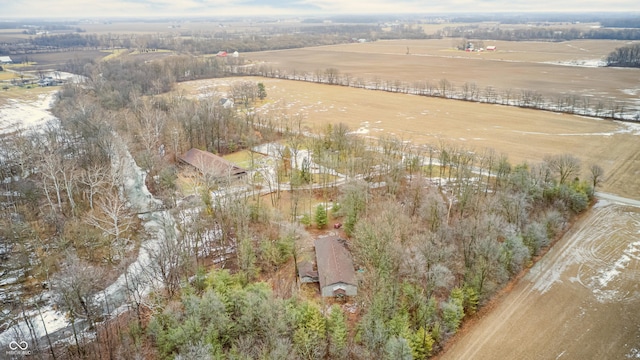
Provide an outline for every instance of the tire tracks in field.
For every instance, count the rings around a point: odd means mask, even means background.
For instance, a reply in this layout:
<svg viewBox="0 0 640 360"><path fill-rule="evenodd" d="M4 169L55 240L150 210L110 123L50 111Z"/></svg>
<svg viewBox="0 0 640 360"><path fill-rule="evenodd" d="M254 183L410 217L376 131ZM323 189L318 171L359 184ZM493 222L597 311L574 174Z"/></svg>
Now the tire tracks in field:
<svg viewBox="0 0 640 360"><path fill-rule="evenodd" d="M504 332L508 323L514 314L526 311L531 305L526 302L534 304L536 300L532 295L536 293L545 294L555 283L562 282L561 277L568 267L581 261L585 255L581 249L584 245L584 240L592 241L601 237L605 230L597 228L599 222L604 218L608 218L614 210L613 205L591 210L587 216L583 218L537 263L530 270L524 277L517 281L516 287L499 301L491 311L477 323L473 327L465 336L473 340L457 343L442 355L442 359L470 359L483 358L478 356L478 352L500 332ZM464 341L464 339L456 339L456 341ZM597 234L593 232L597 229Z"/></svg>
<svg viewBox="0 0 640 360"><path fill-rule="evenodd" d="M569 345L581 338L589 338L591 329L587 328L566 333L566 326L574 326L579 320L568 318L545 317L538 309L542 306L557 316L563 313L580 311L580 316L586 315L591 321L616 314L607 312L599 314L602 310L634 305L640 297L640 240L638 236L640 229L640 201L623 198L608 194L599 194L607 199L589 210L523 277L516 281L513 288L497 299L487 312L456 338L448 349L437 359L472 359L519 358L546 343L535 340L528 344L530 326L525 332L517 330L521 321L533 320L547 326L546 330L558 333L555 339ZM538 352L538 357L552 358L569 350L575 355L576 349L553 346ZM578 300L543 306L541 303L572 297ZM526 341L517 347L506 339L515 339ZM626 339L615 345L624 346ZM535 318L525 314L537 314ZM535 356L525 356L525 358L538 358ZM619 340L610 339L614 343ZM590 350L596 349L589 345Z"/></svg>

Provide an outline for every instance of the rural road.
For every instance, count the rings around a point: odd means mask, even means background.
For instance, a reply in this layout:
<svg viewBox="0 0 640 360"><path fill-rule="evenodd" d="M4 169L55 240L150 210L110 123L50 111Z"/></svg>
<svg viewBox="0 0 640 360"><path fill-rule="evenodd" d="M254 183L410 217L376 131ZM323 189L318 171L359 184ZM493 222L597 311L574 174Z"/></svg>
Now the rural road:
<svg viewBox="0 0 640 360"><path fill-rule="evenodd" d="M597 192L595 192L595 195L598 199L605 200L615 203L623 205L627 205L635 207L640 207L640 201L638 200L630 199L607 193Z"/></svg>

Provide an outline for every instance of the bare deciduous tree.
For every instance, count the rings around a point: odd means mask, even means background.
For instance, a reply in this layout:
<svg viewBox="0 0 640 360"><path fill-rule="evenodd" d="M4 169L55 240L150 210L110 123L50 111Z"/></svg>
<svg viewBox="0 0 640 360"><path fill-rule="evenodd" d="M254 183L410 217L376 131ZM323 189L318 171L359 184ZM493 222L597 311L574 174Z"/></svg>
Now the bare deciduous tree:
<svg viewBox="0 0 640 360"><path fill-rule="evenodd" d="M544 160L551 170L551 171L555 173L560 184L564 184L570 180L574 177L577 177L580 173L580 160L572 155L570 154L563 154L559 155L551 156L546 156Z"/></svg>
<svg viewBox="0 0 640 360"><path fill-rule="evenodd" d="M103 189L107 182L109 171L110 170L103 166L92 166L88 168L81 171L79 178L79 182L87 187L87 188L84 192L89 199L90 209L93 210L94 208L94 197Z"/></svg>
<svg viewBox="0 0 640 360"><path fill-rule="evenodd" d="M89 327L93 328L101 310L95 294L99 289L100 284L103 274L101 270L78 259L75 254L71 253L66 256L66 262L62 267L61 271L55 275L52 282L53 290L56 295L58 305L68 313L71 321L75 341L78 348L78 355L82 356L82 350L80 345L82 340L78 335L83 336L83 331L77 332L76 323L79 319L86 319L88 323Z"/></svg>
<svg viewBox="0 0 640 360"><path fill-rule="evenodd" d="M107 242L109 250L108 259L110 262L117 261L121 261L126 248L131 242L132 229L135 224L135 218L132 211L127 203L121 199L117 192L113 191L101 197L97 202L97 210L92 211L86 216L85 220L88 224L100 229L108 240Z"/></svg>
<svg viewBox="0 0 640 360"><path fill-rule="evenodd" d="M603 168L596 164L592 164L594 165L591 165L589 170L590 172L590 176L591 184L593 188L594 192L596 188L603 180L604 174L604 172Z"/></svg>

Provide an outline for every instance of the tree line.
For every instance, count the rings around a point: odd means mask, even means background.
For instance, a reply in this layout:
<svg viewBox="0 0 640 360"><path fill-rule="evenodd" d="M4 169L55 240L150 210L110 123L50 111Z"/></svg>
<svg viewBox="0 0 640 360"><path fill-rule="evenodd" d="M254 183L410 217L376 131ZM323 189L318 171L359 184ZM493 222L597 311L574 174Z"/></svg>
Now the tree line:
<svg viewBox="0 0 640 360"><path fill-rule="evenodd" d="M608 66L625 67L640 67L640 44L631 44L618 48L614 51L610 53L607 57L606 61Z"/></svg>
<svg viewBox="0 0 640 360"><path fill-rule="evenodd" d="M213 32L183 31L179 34L85 34L73 33L36 36L26 41L0 44L0 53L12 54L29 52L48 51L52 49L68 49L72 48L105 49L123 48L128 49L161 49L177 51L181 53L204 54L216 53L221 50L246 52L285 49L346 43L362 38L373 40L379 39L426 38L426 34L418 27L404 26L383 32L378 25L324 25L326 26L278 27L262 27L254 32L245 33L223 30Z"/></svg>
<svg viewBox="0 0 640 360"><path fill-rule="evenodd" d="M583 30L576 28L572 28L568 29L564 28L542 27L534 27L523 29L503 29L498 27L490 28L481 27L478 25L463 25L465 26L448 27L440 31L442 35L448 37L467 37L475 39L486 40L521 41L536 40L559 41L564 41L580 39L632 40L640 40L640 29L636 28L626 28L622 29L602 28Z"/></svg>
<svg viewBox="0 0 640 360"><path fill-rule="evenodd" d="M492 86L480 87L474 82L466 82L462 84L455 84L444 78L434 82L417 80L411 83L398 80L382 79L378 76L371 78L355 77L349 73L342 73L338 68L317 69L313 71L301 71L294 69L280 69L267 65L255 67L239 69L240 74L279 78L361 88L391 92L478 102L483 103L498 104L553 111L565 113L608 118L613 119L638 121L640 114L623 101L608 99L597 99L587 96L580 96L573 94L561 94L545 96L537 90L523 89L498 89Z"/></svg>

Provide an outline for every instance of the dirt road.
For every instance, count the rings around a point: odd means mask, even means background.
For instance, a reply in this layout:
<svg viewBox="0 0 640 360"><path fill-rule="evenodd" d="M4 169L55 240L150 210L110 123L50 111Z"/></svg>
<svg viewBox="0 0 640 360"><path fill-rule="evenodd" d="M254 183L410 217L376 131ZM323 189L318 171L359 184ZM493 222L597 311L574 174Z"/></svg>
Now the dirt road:
<svg viewBox="0 0 640 360"><path fill-rule="evenodd" d="M619 359L640 358L640 264L640 209L603 200L573 226L572 230L551 249L510 292L496 302L492 310L463 330L438 359Z"/></svg>

